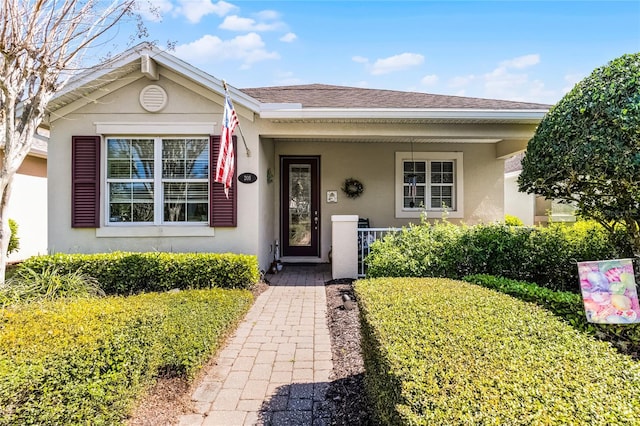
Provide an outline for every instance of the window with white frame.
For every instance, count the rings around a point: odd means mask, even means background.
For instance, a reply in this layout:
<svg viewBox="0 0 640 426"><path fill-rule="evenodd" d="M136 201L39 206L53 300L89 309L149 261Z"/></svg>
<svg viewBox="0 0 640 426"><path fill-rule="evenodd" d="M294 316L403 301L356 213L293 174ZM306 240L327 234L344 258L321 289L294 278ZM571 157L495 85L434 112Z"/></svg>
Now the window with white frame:
<svg viewBox="0 0 640 426"><path fill-rule="evenodd" d="M106 137L106 204L108 224L130 223L155 225L187 223L202 224L208 223L209 197L209 141L207 137Z"/></svg>
<svg viewBox="0 0 640 426"><path fill-rule="evenodd" d="M428 217L442 217L442 213L446 211L449 217L463 217L462 153L456 152L396 152L396 217L403 218L420 217L421 213L426 213Z"/></svg>

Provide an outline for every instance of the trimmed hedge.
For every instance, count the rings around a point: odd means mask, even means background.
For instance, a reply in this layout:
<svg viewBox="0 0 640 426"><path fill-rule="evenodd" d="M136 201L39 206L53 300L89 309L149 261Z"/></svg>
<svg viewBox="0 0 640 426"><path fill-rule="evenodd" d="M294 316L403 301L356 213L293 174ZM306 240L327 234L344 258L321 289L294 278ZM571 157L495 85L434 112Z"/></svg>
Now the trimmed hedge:
<svg viewBox="0 0 640 426"><path fill-rule="evenodd" d="M249 288L259 280L258 262L256 256L227 253L171 253L151 252L145 253L123 252L114 252L99 254L59 254L31 257L21 264L21 268L30 268L38 272L53 267L62 274L79 271L98 280L100 286L106 294L136 294L142 292L164 291L175 288L186 289L197 289L217 287L222 288Z"/></svg>
<svg viewBox="0 0 640 426"><path fill-rule="evenodd" d="M506 424L513 425L531 425L637 424L640 413L640 365L610 346L574 329L541 307L470 283L439 278L381 278L356 281L355 288L360 307L363 335L363 350L366 373L366 389L380 424L407 425Z"/></svg>
<svg viewBox="0 0 640 426"><path fill-rule="evenodd" d="M622 256L606 230L594 222L579 222L573 225L552 224L548 227L515 227L500 223L460 226L445 222L430 224L426 222L403 229L398 233L390 233L381 241L377 241L371 245L371 252L365 260L367 267L367 277L442 277L458 279L466 275L477 274L491 274L519 280L530 281L555 290L579 292L579 283L576 262L580 261L616 258Z"/></svg>
<svg viewBox="0 0 640 426"><path fill-rule="evenodd" d="M9 309L0 310L0 425L86 424L109 425L123 422L133 405L158 374L169 372L191 377L220 346L227 335L247 311L252 302L250 291L213 289L157 294L50 302Z"/></svg>
<svg viewBox="0 0 640 426"><path fill-rule="evenodd" d="M464 281L494 289L522 300L535 303L549 310L566 321L575 328L589 333L618 347L623 352L640 355L640 324L626 324L622 325L589 323L586 318L582 296L571 292L562 292L550 290L531 283L487 275L471 275L463 278Z"/></svg>

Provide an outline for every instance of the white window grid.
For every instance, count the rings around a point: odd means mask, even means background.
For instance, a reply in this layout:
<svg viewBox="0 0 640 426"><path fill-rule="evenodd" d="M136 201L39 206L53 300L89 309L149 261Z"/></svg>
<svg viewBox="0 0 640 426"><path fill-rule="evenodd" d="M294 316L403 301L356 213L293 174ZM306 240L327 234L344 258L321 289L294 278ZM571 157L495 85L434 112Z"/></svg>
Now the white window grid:
<svg viewBox="0 0 640 426"><path fill-rule="evenodd" d="M417 211L424 210L433 211L456 210L456 162L453 160L403 160L403 210ZM416 175L416 195L413 197L411 193L411 188L412 184L409 178L411 174ZM407 204L414 199L415 197L415 204L413 207ZM437 175L440 179L435 179Z"/></svg>
<svg viewBox="0 0 640 426"><path fill-rule="evenodd" d="M190 139L201 140L207 144L208 150L208 137L202 136L159 136L151 137L129 136L105 137L105 171L106 182L105 201L105 210L106 224L111 226L154 225L174 226L176 225L187 226L208 224L208 217L200 221L187 221L185 211L185 220L177 221L166 221L164 217L165 199L165 184L173 183L198 184L206 184L206 199L192 200L186 199L184 205L198 203L206 203L208 209L210 204L209 195L209 184L208 173L206 178L188 178L180 179L163 177L163 161L162 154L163 140L181 140ZM110 140L153 140L153 177L149 179L141 178L137 179L131 178L113 178L108 176L109 170L108 144ZM152 189L153 215L153 221L112 221L110 215L111 196L110 185L118 183L135 183L151 185ZM211 164L206 164L209 169Z"/></svg>

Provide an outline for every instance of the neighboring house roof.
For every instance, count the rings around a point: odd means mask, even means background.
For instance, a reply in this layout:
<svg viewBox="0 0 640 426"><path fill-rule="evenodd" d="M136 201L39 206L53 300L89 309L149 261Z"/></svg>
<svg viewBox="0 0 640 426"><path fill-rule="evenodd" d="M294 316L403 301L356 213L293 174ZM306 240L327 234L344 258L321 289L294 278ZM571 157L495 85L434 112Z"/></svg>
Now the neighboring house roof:
<svg viewBox="0 0 640 426"><path fill-rule="evenodd" d="M48 152L48 143L49 139L47 135L35 134L32 141L32 146L29 154L34 156L43 158L47 158Z"/></svg>
<svg viewBox="0 0 640 426"><path fill-rule="evenodd" d="M249 88L239 90L263 103L299 103L304 108L389 108L448 109L474 109L497 110L549 110L550 105L543 104L454 96L440 95L417 92L409 92L351 87L319 84L284 86Z"/></svg>
<svg viewBox="0 0 640 426"><path fill-rule="evenodd" d="M522 170L522 166L521 162L524 157L525 153L523 152L518 154L517 154L510 158L506 160L505 161L505 173L518 172Z"/></svg>

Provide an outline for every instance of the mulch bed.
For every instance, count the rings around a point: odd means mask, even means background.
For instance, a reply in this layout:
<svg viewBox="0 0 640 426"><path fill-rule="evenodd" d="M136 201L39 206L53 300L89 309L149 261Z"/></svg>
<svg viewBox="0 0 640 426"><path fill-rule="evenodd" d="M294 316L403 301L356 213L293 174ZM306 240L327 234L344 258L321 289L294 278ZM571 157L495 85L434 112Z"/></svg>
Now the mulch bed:
<svg viewBox="0 0 640 426"><path fill-rule="evenodd" d="M334 366L327 398L332 407L332 425L374 425L364 390L364 365L361 352L361 340L359 316L359 312L352 286L352 279L329 280L325 285L327 304L327 320L331 340ZM343 299L344 294L353 302L350 310L346 308Z"/></svg>

